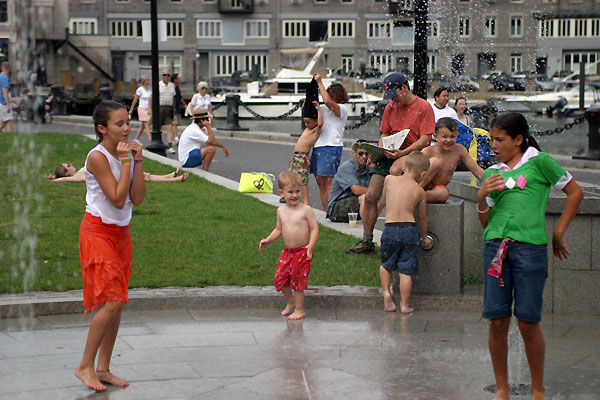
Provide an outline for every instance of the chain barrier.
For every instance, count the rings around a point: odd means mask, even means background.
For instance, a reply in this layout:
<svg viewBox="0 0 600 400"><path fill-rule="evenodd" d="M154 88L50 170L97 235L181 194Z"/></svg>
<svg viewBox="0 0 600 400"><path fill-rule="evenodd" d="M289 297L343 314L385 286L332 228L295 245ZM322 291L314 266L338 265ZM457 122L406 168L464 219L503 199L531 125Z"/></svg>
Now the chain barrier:
<svg viewBox="0 0 600 400"><path fill-rule="evenodd" d="M238 101L241 106L252 115L257 118L263 120L278 120L286 118L291 115L301 107L301 102L297 103L294 107L287 112L278 116L272 117L266 117L259 114L250 109L241 99Z"/></svg>
<svg viewBox="0 0 600 400"><path fill-rule="evenodd" d="M568 123L561 127L550 129L543 131L537 131L532 132L530 133L534 136L549 136L555 134L559 134L566 130L570 129L574 126L582 123L585 119L585 114L581 114L580 116L576 117L572 123Z"/></svg>
<svg viewBox="0 0 600 400"><path fill-rule="evenodd" d="M581 115L575 118L573 122L570 123L566 123L563 127L559 127L542 131L532 131L529 133L533 136L550 136L550 135L563 133L566 130L568 130L581 123L585 120L585 114L581 114ZM490 111L495 114L498 114L499 110L493 104L488 104L487 107L489 107Z"/></svg>
<svg viewBox="0 0 600 400"><path fill-rule="evenodd" d="M379 108L375 108L375 110L371 113L365 116L365 118L361 120L361 121L349 126L345 126L345 131L351 131L359 128L367 123L372 119L379 114Z"/></svg>
<svg viewBox="0 0 600 400"><path fill-rule="evenodd" d="M225 101L221 101L223 102L215 103L211 103L212 110L213 112L220 108L221 106L225 105Z"/></svg>

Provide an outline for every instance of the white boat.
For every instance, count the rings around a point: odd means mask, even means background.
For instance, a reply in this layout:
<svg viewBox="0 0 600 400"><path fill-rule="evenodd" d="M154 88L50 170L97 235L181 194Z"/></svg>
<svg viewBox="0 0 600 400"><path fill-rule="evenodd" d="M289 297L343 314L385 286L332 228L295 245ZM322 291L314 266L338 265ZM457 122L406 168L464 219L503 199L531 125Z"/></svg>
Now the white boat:
<svg viewBox="0 0 600 400"><path fill-rule="evenodd" d="M554 109L559 101L563 102L562 111L574 111L579 109L579 84L569 89L529 96L523 95L510 95L494 97L490 99L504 111L523 111L523 107L527 108L531 111L544 113L550 107ZM584 93L584 108L586 109L592 106L600 106L600 92L592 86L586 86Z"/></svg>
<svg viewBox="0 0 600 400"><path fill-rule="evenodd" d="M297 109L287 117L302 118L301 108L297 107L300 101L305 98L305 90L314 75L313 71L325 48L321 47L316 52L306 67L302 70L283 68L278 72L274 78L265 80L261 89L258 81L247 83L247 92L234 93L240 96L239 118L259 118L247 109L262 117L272 118L284 115L296 107ZM363 114L369 114L373 112L377 103L381 101L383 97L361 92L349 92L349 101L344 105L348 110L348 117L352 119L360 118ZM226 118L228 108L224 105L214 111L215 118ZM216 103L225 102L226 93L212 97L213 109ZM323 77L322 80L325 87L333 83L335 79Z"/></svg>

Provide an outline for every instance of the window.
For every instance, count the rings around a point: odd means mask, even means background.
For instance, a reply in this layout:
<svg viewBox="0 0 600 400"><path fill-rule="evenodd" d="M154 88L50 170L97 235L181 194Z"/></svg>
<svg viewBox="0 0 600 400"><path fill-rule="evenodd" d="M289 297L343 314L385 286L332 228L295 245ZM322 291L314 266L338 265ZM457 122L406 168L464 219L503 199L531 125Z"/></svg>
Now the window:
<svg viewBox="0 0 600 400"><path fill-rule="evenodd" d="M469 37L470 35L470 18L466 16L463 16L459 17L459 27L458 25L459 36L464 37Z"/></svg>
<svg viewBox="0 0 600 400"><path fill-rule="evenodd" d="M349 38L354 37L354 21L350 21L331 20L329 23L329 38Z"/></svg>
<svg viewBox="0 0 600 400"><path fill-rule="evenodd" d="M229 0L229 4L232 9L239 9L243 8L244 4L244 0Z"/></svg>
<svg viewBox="0 0 600 400"><path fill-rule="evenodd" d="M308 21L304 20L300 21L301 20L283 20L283 38L308 38Z"/></svg>
<svg viewBox="0 0 600 400"><path fill-rule="evenodd" d="M439 33L439 21L435 20L430 20L432 21L428 21L428 36L431 37L438 37Z"/></svg>
<svg viewBox="0 0 600 400"><path fill-rule="evenodd" d="M587 19L575 19L574 22L574 35L578 37L583 37L587 36Z"/></svg>
<svg viewBox="0 0 600 400"><path fill-rule="evenodd" d="M7 5L8 0L0 0L0 23L3 23L8 22L8 18Z"/></svg>
<svg viewBox="0 0 600 400"><path fill-rule="evenodd" d="M558 20L558 36L561 37L567 37L571 36L571 20L569 19L561 19L563 20Z"/></svg>
<svg viewBox="0 0 600 400"><path fill-rule="evenodd" d="M411 0L398 0L394 1L391 1L397 3L399 8L402 9L412 9L413 1Z"/></svg>
<svg viewBox="0 0 600 400"><path fill-rule="evenodd" d="M371 54L369 57L369 63L371 68L377 69L381 72L385 74L392 69L392 55L376 54Z"/></svg>
<svg viewBox="0 0 600 400"><path fill-rule="evenodd" d="M347 72L352 70L353 68L353 56L351 55L342 55L341 60L341 67L343 71L347 73Z"/></svg>
<svg viewBox="0 0 600 400"><path fill-rule="evenodd" d="M197 38L220 38L222 35L221 23L222 24L221 20L197 20Z"/></svg>
<svg viewBox="0 0 600 400"><path fill-rule="evenodd" d="M268 70L267 65L267 55L245 55L245 66L246 70L252 70L255 64L259 73L266 75Z"/></svg>
<svg viewBox="0 0 600 400"><path fill-rule="evenodd" d="M590 20L591 30L590 34L591 34L592 37L595 37L600 36L600 18L594 18Z"/></svg>
<svg viewBox="0 0 600 400"><path fill-rule="evenodd" d="M159 65L159 70L167 69L173 74L181 74L181 64L182 56L175 56L159 55L158 59ZM139 58L139 65L145 70L151 69L151 61L152 57L149 55L140 55Z"/></svg>
<svg viewBox="0 0 600 400"><path fill-rule="evenodd" d="M115 0L117 4L118 3L127 3L130 1L128 0Z"/></svg>
<svg viewBox="0 0 600 400"><path fill-rule="evenodd" d="M510 23L510 36L515 37L521 37L522 35L522 25L523 17L521 16L511 16Z"/></svg>
<svg viewBox="0 0 600 400"><path fill-rule="evenodd" d="M427 65L427 72L430 73L437 71L437 56L434 54L428 54Z"/></svg>
<svg viewBox="0 0 600 400"><path fill-rule="evenodd" d="M386 38L390 37L390 23L386 21L369 21L367 24L367 38Z"/></svg>
<svg viewBox="0 0 600 400"><path fill-rule="evenodd" d="M522 57L519 53L518 55L511 55L511 72L513 73L522 71Z"/></svg>
<svg viewBox="0 0 600 400"><path fill-rule="evenodd" d="M170 38L183 38L184 35L183 30L183 21L171 21L167 20L166 23L167 37Z"/></svg>
<svg viewBox="0 0 600 400"><path fill-rule="evenodd" d="M137 29L137 25L136 21L132 20L117 20L115 21L111 21L111 30L110 34L114 37L138 37Z"/></svg>
<svg viewBox="0 0 600 400"><path fill-rule="evenodd" d="M494 16L487 16L485 19L485 36L488 37L495 37L496 35L496 17Z"/></svg>
<svg viewBox="0 0 600 400"><path fill-rule="evenodd" d="M69 25L71 33L75 35L92 35L97 34L97 18L70 18Z"/></svg>
<svg viewBox="0 0 600 400"><path fill-rule="evenodd" d="M269 20L246 20L245 23L245 38L269 38Z"/></svg>
<svg viewBox="0 0 600 400"><path fill-rule="evenodd" d="M600 52L590 51L591 52L583 51L578 52L568 52L564 53L563 58L563 69L578 72L580 67L580 63L585 63L585 74L595 74L596 70L596 63L600 58Z"/></svg>
<svg viewBox="0 0 600 400"><path fill-rule="evenodd" d="M553 37L554 35L554 20L545 20L543 19L539 21L539 29L538 36L541 37Z"/></svg>
<svg viewBox="0 0 600 400"><path fill-rule="evenodd" d="M225 75L230 75L234 72L238 70L238 57L235 55L218 55L215 57L216 63L216 75L222 76Z"/></svg>

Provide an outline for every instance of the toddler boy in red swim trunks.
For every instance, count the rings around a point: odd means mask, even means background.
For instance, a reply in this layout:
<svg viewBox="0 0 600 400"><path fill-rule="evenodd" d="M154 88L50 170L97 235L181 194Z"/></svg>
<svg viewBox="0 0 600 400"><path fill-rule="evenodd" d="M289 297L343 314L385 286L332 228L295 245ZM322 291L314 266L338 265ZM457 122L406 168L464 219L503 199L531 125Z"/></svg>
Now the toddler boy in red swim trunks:
<svg viewBox="0 0 600 400"><path fill-rule="evenodd" d="M274 279L276 290L281 291L287 300L287 304L281 314L285 316L289 314L288 319L300 319L305 317L305 312L303 308L304 298L304 291L307 286L307 280L310 270L313 254L313 250L318 237L318 224L313 211L311 207L302 203L301 198L301 189L302 181L300 175L295 172L287 171L280 174L278 180L279 188L278 192L286 201L284 205L280 206L277 211L277 222L275 228L268 237L260 241L259 249L260 251L283 235L284 248L280 255Z"/></svg>

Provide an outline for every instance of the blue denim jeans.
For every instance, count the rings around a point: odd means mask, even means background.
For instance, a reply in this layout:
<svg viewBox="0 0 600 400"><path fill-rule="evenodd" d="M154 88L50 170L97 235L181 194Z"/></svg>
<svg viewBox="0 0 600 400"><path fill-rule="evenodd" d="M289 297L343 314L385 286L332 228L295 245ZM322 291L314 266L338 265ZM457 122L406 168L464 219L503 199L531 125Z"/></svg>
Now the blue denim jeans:
<svg viewBox="0 0 600 400"><path fill-rule="evenodd" d="M504 287L500 286L498 279L487 273L490 264L498 250L502 241L501 239L494 239L486 242L484 250L484 304L483 317L489 319L500 318L512 315L512 306L514 298L514 315L520 320L531 322L539 322L541 319L543 291L548 274L548 265L547 244L538 245L515 241L509 242L506 257L503 264L502 275Z"/></svg>
<svg viewBox="0 0 600 400"><path fill-rule="evenodd" d="M341 160L343 146L323 146L319 147L313 148L310 161L310 173L320 176L327 176L334 177L337 171Z"/></svg>

